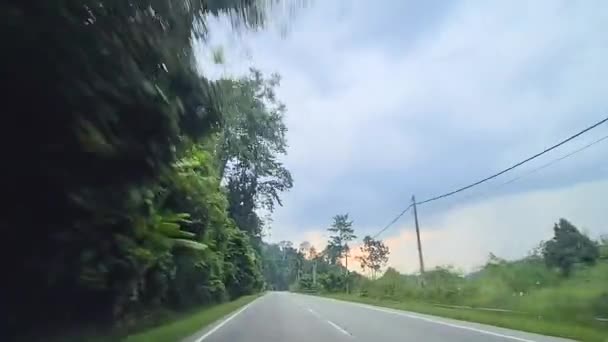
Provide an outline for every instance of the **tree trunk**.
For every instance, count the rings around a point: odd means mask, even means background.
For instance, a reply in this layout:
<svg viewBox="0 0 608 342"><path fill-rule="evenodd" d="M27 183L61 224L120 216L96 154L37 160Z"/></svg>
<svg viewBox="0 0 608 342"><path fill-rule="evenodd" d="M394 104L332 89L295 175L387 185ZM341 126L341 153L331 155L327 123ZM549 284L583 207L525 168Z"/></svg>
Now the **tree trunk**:
<svg viewBox="0 0 608 342"><path fill-rule="evenodd" d="M348 249L346 250L345 259L346 277L346 292L348 295L349 291L349 280L348 263Z"/></svg>

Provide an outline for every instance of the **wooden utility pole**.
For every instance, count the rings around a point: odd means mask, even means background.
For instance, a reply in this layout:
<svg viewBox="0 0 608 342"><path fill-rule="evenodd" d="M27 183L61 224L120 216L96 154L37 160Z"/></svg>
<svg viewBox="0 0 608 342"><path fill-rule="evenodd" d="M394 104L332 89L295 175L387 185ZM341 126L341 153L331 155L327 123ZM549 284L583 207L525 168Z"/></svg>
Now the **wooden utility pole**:
<svg viewBox="0 0 608 342"><path fill-rule="evenodd" d="M424 266L423 255L422 251L420 235L418 218L417 214L417 210L415 197L413 194L412 199L412 204L414 213L417 242L419 258L420 268L420 273L422 281L421 282L422 286L424 286Z"/></svg>
<svg viewBox="0 0 608 342"><path fill-rule="evenodd" d="M316 285L317 262L316 258L313 262L312 273L312 279L313 285L317 286Z"/></svg>
<svg viewBox="0 0 608 342"><path fill-rule="evenodd" d="M349 279L348 262L348 258L349 248L347 243L345 243L345 262L346 274L345 272L346 278L346 292L348 295L349 291Z"/></svg>

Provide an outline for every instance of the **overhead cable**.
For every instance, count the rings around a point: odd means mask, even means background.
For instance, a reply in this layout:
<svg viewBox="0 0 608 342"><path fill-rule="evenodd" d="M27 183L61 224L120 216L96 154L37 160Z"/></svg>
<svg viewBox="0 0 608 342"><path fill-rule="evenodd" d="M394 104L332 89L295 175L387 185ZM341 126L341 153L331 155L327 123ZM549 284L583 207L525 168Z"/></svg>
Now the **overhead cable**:
<svg viewBox="0 0 608 342"><path fill-rule="evenodd" d="M497 177L522 165L536 158L561 146L587 132L607 122L608 121L608 117L600 121L571 136L564 140L532 156L517 163L512 166L490 176L478 181L450 192L415 203L418 205L424 204L430 202L450 196L478 185ZM608 135L557 159L551 161L522 175L516 177L500 185L501 186L509 184L514 182L521 178L550 166L556 163L582 151L604 140L608 139ZM411 204L372 237L375 238L384 232L400 219L408 210L412 208L413 204Z"/></svg>
<svg viewBox="0 0 608 342"><path fill-rule="evenodd" d="M420 205L450 196L478 185L497 177L522 165L536 158L561 146L566 143L591 130L595 128L608 121L608 117L588 127L581 131L558 143L550 147L507 168L499 172L480 180L468 185L446 193L418 202L417 201L417 205Z"/></svg>
<svg viewBox="0 0 608 342"><path fill-rule="evenodd" d="M389 223L372 237L374 239L385 231L400 219L413 205L411 204L406 208Z"/></svg>

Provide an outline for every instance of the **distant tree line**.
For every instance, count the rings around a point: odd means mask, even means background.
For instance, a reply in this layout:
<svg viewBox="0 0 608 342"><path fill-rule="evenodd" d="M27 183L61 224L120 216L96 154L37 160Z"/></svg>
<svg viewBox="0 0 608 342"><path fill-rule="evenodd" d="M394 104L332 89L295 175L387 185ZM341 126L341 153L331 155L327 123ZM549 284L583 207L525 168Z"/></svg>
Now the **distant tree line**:
<svg viewBox="0 0 608 342"><path fill-rule="evenodd" d="M348 214L340 214L333 217L332 223L327 229L329 237L325 247L319 251L307 241L302 242L297 248L291 241L282 241L277 244L269 244L264 246L264 271L269 287L276 290L319 291L340 292L347 291L364 276L360 273L347 267L350 254L352 241L356 238L352 221ZM360 248L360 255L356 258L363 271L369 271L373 278L388 261L389 248L381 241L366 235Z"/></svg>
<svg viewBox="0 0 608 342"><path fill-rule="evenodd" d="M608 240L605 236L595 241L579 231L572 223L565 219L561 219L553 226L554 236L548 241L543 241L526 257L520 260L507 261L498 257L491 253L487 263L481 270L468 274L464 274L451 266L437 267L424 273L424 283L418 275L405 275L390 267L380 275L381 271L388 261L389 249L382 241L365 236L360 247L361 255L356 258L363 271L368 271L367 276L352 270L347 270L347 262L350 249L349 244L355 237L353 223L347 215L336 215L328 230L329 238L324 249L319 252L307 242L303 242L297 250L289 240L274 246L276 254L284 255L286 259L272 258L274 260L285 260L282 264L285 268L278 289L284 290L291 286L293 290L317 292L345 292L349 291L364 296L393 297L398 298L403 295L410 298L458 304L470 304L472 296L478 296L479 302L486 300L490 294L483 294L491 288L496 302L507 296L518 295L561 283L560 279L570 278L577 269L592 267L603 260L608 260ZM608 297L607 293L599 294L600 298ZM595 272L601 273L603 263ZM494 281L496 285L488 285Z"/></svg>
<svg viewBox="0 0 608 342"><path fill-rule="evenodd" d="M560 219L553 227L553 237L547 241L542 241L525 257L515 260L505 260L491 253L485 265L473 272L465 273L452 266L439 266L425 272L423 287L420 274L402 274L390 266L380 277L373 279L365 277L358 278L351 288L354 295L381 300L402 301L419 301L432 303L517 311L521 314L548 319L567 322L576 321L584 326L594 324L595 318L608 316L608 289L605 285L608 278L608 240L605 236L596 241L582 233L579 229L566 219Z"/></svg>

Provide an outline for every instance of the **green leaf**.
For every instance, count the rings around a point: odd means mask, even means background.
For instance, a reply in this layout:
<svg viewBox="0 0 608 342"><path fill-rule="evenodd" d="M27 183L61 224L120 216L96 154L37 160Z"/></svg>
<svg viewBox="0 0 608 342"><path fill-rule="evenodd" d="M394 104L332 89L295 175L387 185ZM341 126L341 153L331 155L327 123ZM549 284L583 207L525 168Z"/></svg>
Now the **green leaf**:
<svg viewBox="0 0 608 342"><path fill-rule="evenodd" d="M176 247L180 247L188 249L195 250L203 251L207 249L208 247L206 244L186 239L172 239L173 245Z"/></svg>

